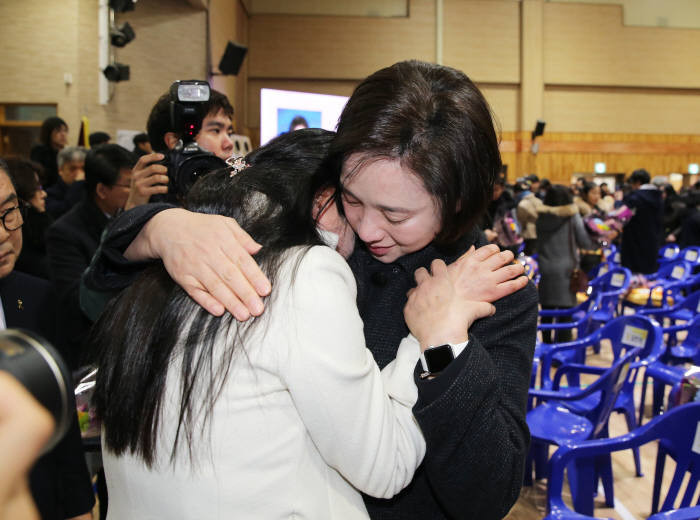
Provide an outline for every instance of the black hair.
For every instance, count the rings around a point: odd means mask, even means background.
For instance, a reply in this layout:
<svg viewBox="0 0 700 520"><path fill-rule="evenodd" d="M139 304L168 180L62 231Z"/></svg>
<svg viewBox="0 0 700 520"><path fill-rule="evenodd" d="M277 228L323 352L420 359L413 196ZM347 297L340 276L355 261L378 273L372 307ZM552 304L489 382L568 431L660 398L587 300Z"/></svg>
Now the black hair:
<svg viewBox="0 0 700 520"><path fill-rule="evenodd" d="M135 146L139 144L150 142L148 135L145 133L141 133L134 135L133 140L134 147Z"/></svg>
<svg viewBox="0 0 700 520"><path fill-rule="evenodd" d="M547 192L543 201L545 205L552 206L564 206L572 203L573 201L572 191L566 186L558 184L553 184Z"/></svg>
<svg viewBox="0 0 700 520"><path fill-rule="evenodd" d="M180 444L186 446L193 459L192 440L195 430L204 431L229 372L233 356L238 352L245 356L245 339L259 322L256 318L240 324L228 313L218 317L212 316L192 300L168 275L161 264L152 268L109 304L94 327L87 347L97 353L98 374L94 397L98 414L103 420L106 447L117 455L129 452L142 458L149 467L155 460L160 417L168 369L174 358L182 357L178 427L169 457L173 461ZM247 157L250 165L232 178L229 170L214 171L197 181L188 194L185 205L189 210L233 217L263 247L255 259L272 283L273 293L265 299L266 313L274 312L275 279L281 264L291 248L301 247L303 251L314 245L322 244L311 215L319 171L333 134L324 130L312 129L283 134ZM223 353L214 347L222 336L228 339ZM195 396L204 398L204 403L195 402Z"/></svg>
<svg viewBox="0 0 700 520"><path fill-rule="evenodd" d="M91 132L88 139L90 148L105 144L109 142L111 138L109 134L105 132L101 131Z"/></svg>
<svg viewBox="0 0 700 520"><path fill-rule="evenodd" d="M104 144L88 152L85 159L85 185L88 194L94 195L98 182L109 187L116 185L121 169L132 169L138 159L135 154L119 145L115 144Z"/></svg>
<svg viewBox="0 0 700 520"><path fill-rule="evenodd" d="M13 181L18 198L25 202L29 201L40 187L37 177L41 178L42 167L38 163L19 157L7 157L4 162L5 170Z"/></svg>
<svg viewBox="0 0 700 520"><path fill-rule="evenodd" d="M179 129L172 128L170 116L170 103L171 97L169 91L159 98L153 107L148 118L147 125L147 134L153 150L159 152L167 152L168 149L164 140L165 134L169 132L174 132L179 137L180 133ZM202 113L206 116L215 114L223 110L226 116L233 119L234 110L227 97L223 94L211 88L209 100L204 104Z"/></svg>
<svg viewBox="0 0 700 520"><path fill-rule="evenodd" d="M647 170L643 169L638 169L633 171L628 180L629 184L635 184L637 183L642 184L646 184L650 183L651 179L650 175Z"/></svg>
<svg viewBox="0 0 700 520"><path fill-rule="evenodd" d="M48 118L43 121L40 132L40 142L51 149L51 135L53 131L63 126L68 127L67 123L59 117L54 116Z"/></svg>
<svg viewBox="0 0 700 520"><path fill-rule="evenodd" d="M584 182L581 188L580 187L582 197L586 200L590 191L598 187L599 186L595 183L591 181L584 181Z"/></svg>
<svg viewBox="0 0 700 520"><path fill-rule="evenodd" d="M307 120L302 116L295 116L291 121L289 127L289 131L293 131L295 127L299 125L303 125L305 129L309 127Z"/></svg>
<svg viewBox="0 0 700 520"><path fill-rule="evenodd" d="M339 188L343 165L352 154L361 154L360 168L364 162L379 159L399 160L402 167L416 174L439 208L442 228L434 240L439 244L452 244L473 226L487 207L492 197L494 183L502 165L492 113L488 104L476 85L463 73L452 68L418 61L403 61L375 72L359 84L348 101L339 119L337 134L329 154L329 167Z"/></svg>

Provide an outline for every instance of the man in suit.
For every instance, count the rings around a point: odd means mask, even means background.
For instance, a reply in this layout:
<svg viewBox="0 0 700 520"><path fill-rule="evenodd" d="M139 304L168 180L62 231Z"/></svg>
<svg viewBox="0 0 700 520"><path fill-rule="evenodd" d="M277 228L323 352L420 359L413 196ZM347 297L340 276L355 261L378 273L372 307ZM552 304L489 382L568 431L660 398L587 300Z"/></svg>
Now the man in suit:
<svg viewBox="0 0 700 520"><path fill-rule="evenodd" d="M50 285L45 281L26 274L14 271L14 266L23 246L21 228L23 220L15 188L7 172L7 167L0 160L0 328L24 328L37 333L49 339L53 339L53 295ZM40 458L30 472L30 488L43 520L90 519L95 500L84 457L76 415L66 435L55 448Z"/></svg>
<svg viewBox="0 0 700 520"><path fill-rule="evenodd" d="M116 144L106 144L88 153L85 162L85 178L86 194L82 200L48 229L47 244L51 278L57 293L58 305L57 341L72 371L77 369L83 361L81 349L82 341L90 326L90 322L80 309L79 289L82 273L88 266L99 244L102 232L110 219L124 207L130 194L131 171L137 159L133 153Z"/></svg>

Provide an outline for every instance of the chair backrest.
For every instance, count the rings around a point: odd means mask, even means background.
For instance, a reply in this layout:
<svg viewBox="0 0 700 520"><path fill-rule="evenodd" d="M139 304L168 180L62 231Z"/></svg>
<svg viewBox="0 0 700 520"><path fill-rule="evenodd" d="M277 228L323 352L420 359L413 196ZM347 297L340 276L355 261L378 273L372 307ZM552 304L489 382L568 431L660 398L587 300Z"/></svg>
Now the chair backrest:
<svg viewBox="0 0 700 520"><path fill-rule="evenodd" d="M590 385L588 391L600 391L600 399L597 405L591 412L585 415L593 424L593 438L598 437L607 427L609 417L613 410L618 396L629 379L632 371L631 365L638 357L641 351L641 348L632 348L615 361L610 368L603 373L597 381Z"/></svg>
<svg viewBox="0 0 700 520"><path fill-rule="evenodd" d="M695 265L700 264L700 246L689 246L685 248L680 252L680 257L685 261Z"/></svg>
<svg viewBox="0 0 700 520"><path fill-rule="evenodd" d="M688 326L686 338L681 342L682 346L696 348L700 353L700 313L691 320Z"/></svg>
<svg viewBox="0 0 700 520"><path fill-rule="evenodd" d="M598 341L609 340L614 360L618 359L626 352L634 348L641 348L640 359L658 358L662 353L663 341L663 330L658 322L646 316L634 314L621 316L612 320L600 329L598 336Z"/></svg>
<svg viewBox="0 0 700 520"><path fill-rule="evenodd" d="M659 249L658 256L659 263L662 264L675 260L679 255L680 251L680 247L676 244L666 244Z"/></svg>
<svg viewBox="0 0 700 520"><path fill-rule="evenodd" d="M669 453L676 461L674 473L660 510L665 511L671 510L682 492L682 497L679 507L684 508L691 506L700 476L700 403L689 403L672 409L662 415L655 417L644 425L620 437L581 442L574 445L561 447L551 458L552 477L548 484L548 518L562 518L558 514L569 510L561 498L563 474L565 467L574 459L591 459L598 456L643 445L660 440L660 454ZM686 488L682 491L682 482L690 474ZM657 475L655 485L661 487L661 475Z"/></svg>
<svg viewBox="0 0 700 520"><path fill-rule="evenodd" d="M588 291L589 297L600 295L600 309L612 316L616 315L620 299L628 290L632 277L630 270L624 267L619 266L611 269L607 272L589 282L589 287Z"/></svg>
<svg viewBox="0 0 700 520"><path fill-rule="evenodd" d="M656 273L648 276L649 279L659 282L665 281L672 282L679 282L684 280L692 274L693 268L691 264L683 260L674 260L666 263L661 266Z"/></svg>
<svg viewBox="0 0 700 520"><path fill-rule="evenodd" d="M695 292L689 294L674 307L674 309L686 309L694 314L700 315L700 290L696 290Z"/></svg>

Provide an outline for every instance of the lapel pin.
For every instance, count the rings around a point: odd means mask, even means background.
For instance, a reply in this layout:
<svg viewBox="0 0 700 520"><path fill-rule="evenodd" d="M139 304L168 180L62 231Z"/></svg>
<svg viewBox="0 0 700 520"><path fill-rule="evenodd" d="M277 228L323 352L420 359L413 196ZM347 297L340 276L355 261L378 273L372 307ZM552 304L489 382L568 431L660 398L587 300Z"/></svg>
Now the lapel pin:
<svg viewBox="0 0 700 520"><path fill-rule="evenodd" d="M18 311L19 310L23 310L23 303L22 299L18 299L17 302Z"/></svg>

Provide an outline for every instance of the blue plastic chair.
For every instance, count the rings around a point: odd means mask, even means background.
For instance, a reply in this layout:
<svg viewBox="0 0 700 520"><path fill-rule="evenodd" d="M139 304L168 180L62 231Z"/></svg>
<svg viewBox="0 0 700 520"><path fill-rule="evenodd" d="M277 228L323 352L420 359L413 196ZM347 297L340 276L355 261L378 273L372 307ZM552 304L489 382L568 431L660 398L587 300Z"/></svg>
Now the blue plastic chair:
<svg viewBox="0 0 700 520"><path fill-rule="evenodd" d="M649 294L645 303L638 304L626 299L622 301L622 311L629 308L635 311L643 308L647 309L656 307L657 308L667 306L669 300L676 301L682 294L683 289L686 287L686 282L692 275L692 265L682 260L676 260L665 264L655 273L651 274L646 277L649 282Z"/></svg>
<svg viewBox="0 0 700 520"><path fill-rule="evenodd" d="M622 356L593 383L586 388L573 392L563 392L556 388L549 390L530 390L530 395L536 399L545 401L527 413L526 419L531 433L531 446L526 465L525 484L531 483L533 464L536 478L545 477L548 446L552 444L560 446L579 441L591 439L604 438L608 436L608 418L614 407L618 396L630 373L630 365L642 349L634 348ZM614 504L611 458L607 455L596 458L594 471L581 474L577 465L570 465L568 475L574 501L578 509L587 502L589 490L597 484L598 476L602 479L607 503ZM576 414L562 405L574 403L593 395L597 395L597 405L585 416Z"/></svg>
<svg viewBox="0 0 700 520"><path fill-rule="evenodd" d="M677 344L677 333L682 330L687 330L687 325L680 325L679 322L689 323L696 315L700 314L700 289L686 296L675 301L673 305L666 305L662 307L642 308L638 309L636 313L644 315L651 316L664 326L664 333L668 335L666 345L673 346Z"/></svg>
<svg viewBox="0 0 700 520"><path fill-rule="evenodd" d="M553 359L562 359L563 352L585 351L587 347L609 343L613 356L613 360L617 360L626 352L632 348L641 348L640 357L631 364L629 377L616 400L614 410L624 415L629 431L634 430L637 426L637 411L634 399L634 388L639 370L659 361L664 353L664 349L662 329L656 321L644 316L626 315L615 319L589 336L580 340L554 346L541 356L541 387L545 389L561 388L561 379L566 376L569 386L559 391L570 394L578 391L578 377L573 379L569 377L573 369L576 376L583 371L590 374L602 374L607 368L564 362L558 367L553 378L549 377ZM562 403L565 407L578 414L589 415L597 403L597 396L590 396L573 403ZM633 453L637 476L641 476L641 463L637 449Z"/></svg>
<svg viewBox="0 0 700 520"><path fill-rule="evenodd" d="M606 262L613 266L619 266L621 263L621 255L616 245L614 244L609 244L603 248L603 255Z"/></svg>
<svg viewBox="0 0 700 520"><path fill-rule="evenodd" d="M689 322L683 325L675 326L676 330L684 326L687 331L686 337L680 345L665 348L665 352L658 360L648 363L643 375L640 404L639 424L642 424L643 412L645 407L647 384L650 378L653 383L652 417L662 412L664 392L666 386L674 386L680 383L686 371L685 365L672 365L668 362L679 362L688 360L696 364L700 363L700 314ZM672 352L670 361L667 353Z"/></svg>
<svg viewBox="0 0 700 520"><path fill-rule="evenodd" d="M679 258L680 252L680 247L674 243L666 244L659 249L658 256L658 261L660 266L673 261Z"/></svg>
<svg viewBox="0 0 700 520"><path fill-rule="evenodd" d="M700 422L700 403L692 403L675 408L634 431L616 438L585 441L575 441L559 448L551 457L549 470L550 474L547 491L547 515L544 520L577 520L593 518L593 495L596 487L590 487L590 480L584 481L589 487L579 486L579 492L585 494L578 497L574 512L563 502L562 493L564 470L573 466L577 468L580 475L593 473L593 466L598 457L608 456L613 452L640 446L658 440L659 444L652 497L651 512L658 513L661 493L661 484L666 456L671 456L676 462L676 469L660 510L667 513L651 516L648 520L675 519L700 519L700 507L690 505L700 476L700 455L693 449ZM673 510L673 505L679 496L683 479L689 473L691 475L678 510Z"/></svg>
<svg viewBox="0 0 700 520"><path fill-rule="evenodd" d="M689 246L681 250L679 257L693 266L694 272L697 272L700 267L700 246Z"/></svg>
<svg viewBox="0 0 700 520"><path fill-rule="evenodd" d="M598 310L594 313L593 320L593 327L596 328L606 323L620 314L620 303L621 299L627 292L632 279L632 274L629 269L622 267L616 267L589 282L589 297L593 297L600 296L600 304Z"/></svg>

